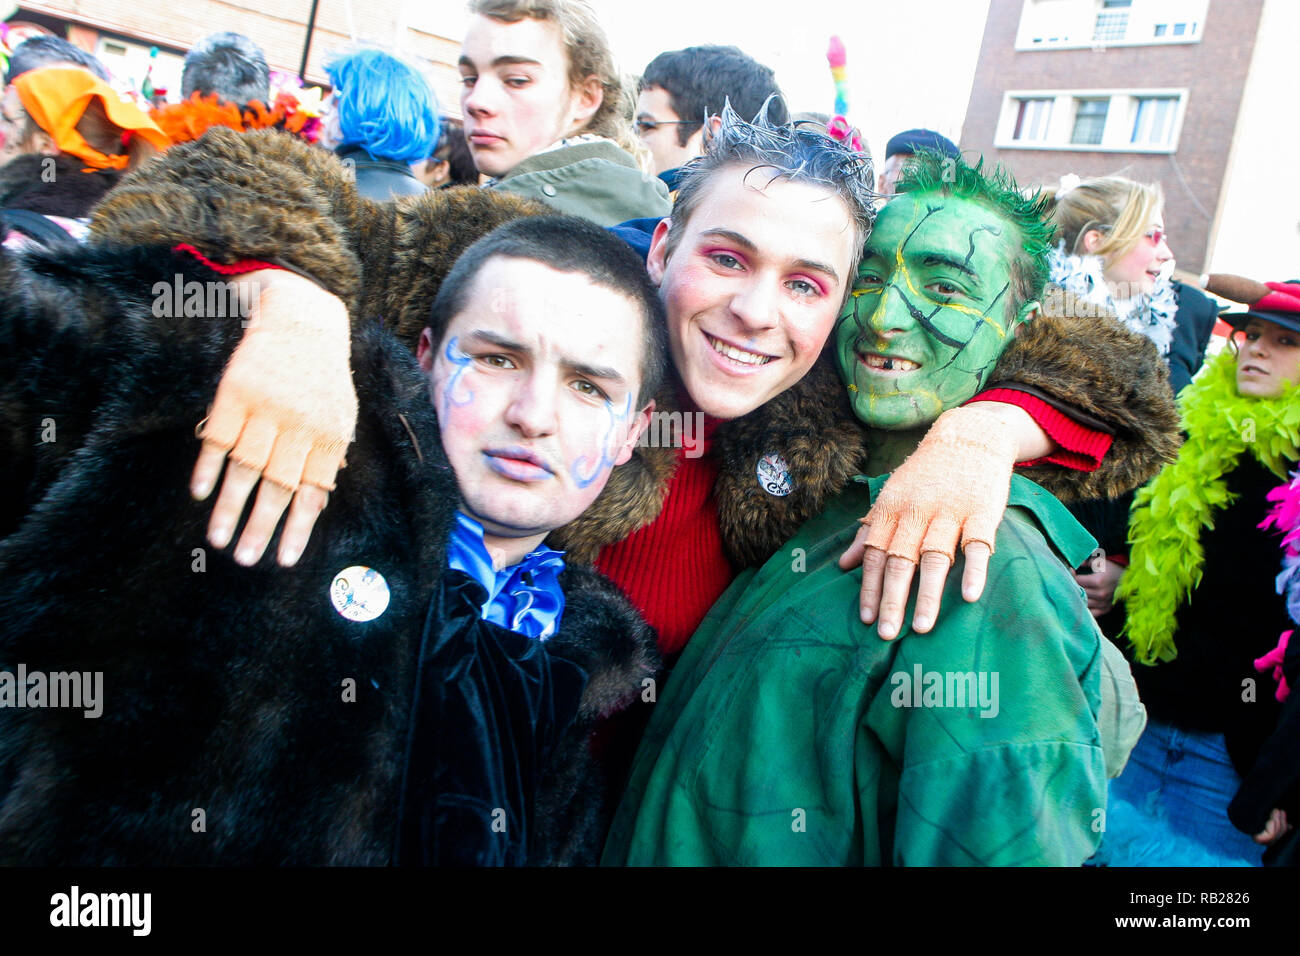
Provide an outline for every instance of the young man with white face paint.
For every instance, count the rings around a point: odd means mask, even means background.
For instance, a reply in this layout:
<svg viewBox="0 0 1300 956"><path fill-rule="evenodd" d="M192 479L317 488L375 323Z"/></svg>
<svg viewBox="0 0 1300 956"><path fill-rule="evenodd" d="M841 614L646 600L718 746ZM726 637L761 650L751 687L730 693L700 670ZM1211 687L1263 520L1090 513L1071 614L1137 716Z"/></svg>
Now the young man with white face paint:
<svg viewBox="0 0 1300 956"><path fill-rule="evenodd" d="M482 526L484 543L497 569L518 563L537 549L550 532L580 516L602 491L613 467L627 461L654 408L652 382L662 374L661 336L648 331L659 322L658 310L607 284L597 284L588 273L555 268L544 256L545 250L501 242L472 247L448 279L435 305L435 314L449 313L439 338L426 327L417 346L417 361L429 377L431 397L438 411L444 450L457 476L463 512ZM536 223L522 219L513 232L536 232ZM571 266L575 256L556 252L551 259ZM575 238L556 229L550 235L571 245Z"/></svg>
<svg viewBox="0 0 1300 956"><path fill-rule="evenodd" d="M604 489L613 468L627 461L655 406L653 396L665 369L662 308L635 255L598 227L566 216L516 219L470 246L453 267L432 306L432 324L421 332L416 356L437 412L442 446L455 477L460 500L447 551L448 567L478 583L482 619L526 637L547 641L563 629L566 600L559 576L565 556L543 544L553 530L578 518ZM550 840L534 836L538 779L561 738L557 765L590 767L585 758L593 696L583 696L581 679L589 676L610 710L633 699L640 686L619 668L559 648L552 661L490 629L469 641L425 638L403 801L399 861L438 864L546 863L566 845L567 862L594 862L594 840L606 818L599 804L582 814L579 803L565 809L567 825L542 824ZM637 657L635 631L628 641L580 621L567 636L591 639L605 655ZM587 769L575 775L593 793L605 783L598 771ZM494 816L507 806L511 822L502 832ZM573 657L588 668L575 683ZM586 700L585 721L568 725ZM591 832L593 843L583 848L582 832ZM506 666L491 666L503 649Z"/></svg>
<svg viewBox="0 0 1300 956"><path fill-rule="evenodd" d="M0 707L0 864L500 864L593 862L603 834L602 785L586 751L595 718L627 704L655 672L653 635L614 586L542 544L549 531L584 511L637 440L665 366L662 307L637 255L603 229L572 217L525 217L506 224L468 247L425 316L417 362L377 321L358 325L351 356L361 398L350 470L338 483L330 513L295 567L249 570L202 547L206 513L170 479L207 401L206 385L243 338L239 322L223 313L157 321L146 293L158 274L208 281L221 274L183 252L95 247L68 254L59 277L35 275L16 256L0 255L0 338L43 343L6 351L0 390L12 438L57 407L57 440L15 458L0 523L0 568L24 585L31 613L0 629L0 654L42 670L76 659L114 688L107 721L69 727L65 718ZM197 803L218 840L165 823ZM34 761L60 770L33 789ZM95 490L59 494L90 479Z"/></svg>

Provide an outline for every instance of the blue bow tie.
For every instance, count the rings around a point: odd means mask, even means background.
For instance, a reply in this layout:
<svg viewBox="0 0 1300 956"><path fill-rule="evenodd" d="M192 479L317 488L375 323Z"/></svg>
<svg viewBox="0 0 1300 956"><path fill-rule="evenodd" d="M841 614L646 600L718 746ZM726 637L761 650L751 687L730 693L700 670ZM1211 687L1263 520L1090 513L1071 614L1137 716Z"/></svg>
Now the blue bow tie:
<svg viewBox="0 0 1300 956"><path fill-rule="evenodd" d="M470 576L488 592L488 598L481 611L484 619L526 636L544 640L554 635L559 627L564 607L564 596L557 579L565 566L563 553L541 546L515 565L496 571L484 543L482 525L458 511L448 547L448 565Z"/></svg>

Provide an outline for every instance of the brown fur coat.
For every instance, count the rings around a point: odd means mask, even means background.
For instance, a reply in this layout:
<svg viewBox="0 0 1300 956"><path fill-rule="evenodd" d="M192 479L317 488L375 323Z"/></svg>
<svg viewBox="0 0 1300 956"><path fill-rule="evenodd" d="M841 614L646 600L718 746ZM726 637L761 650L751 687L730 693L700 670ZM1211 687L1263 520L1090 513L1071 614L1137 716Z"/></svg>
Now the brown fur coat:
<svg viewBox="0 0 1300 956"><path fill-rule="evenodd" d="M437 191L384 204L361 199L348 181L346 169L331 154L272 131L239 134L218 127L193 144L176 147L129 178L97 208L92 229L97 240L142 245L192 243L216 261L262 259L310 276L347 302L355 323L380 319L412 348L426 324L437 287L461 251L491 228L516 216L547 213L546 207L500 192L469 187ZM1072 304L1065 293L1053 289L1045 301L1042 317L1022 332L1002 356L989 382L1027 385L1108 425L1115 441L1100 469L1090 473L1043 466L1025 472L1061 498L1113 497L1146 481L1177 451L1177 417L1160 358L1148 340ZM740 566L763 562L859 470L866 445L827 351L803 381L756 411L718 427L713 446L722 463L715 493L729 557ZM550 544L567 549L571 561L592 562L600 548L651 522L659 513L675 463L674 449L641 447L628 464L616 469L597 503L577 521L553 534ZM775 451L789 462L795 488L783 499L763 492L754 474L758 459ZM661 411L677 407L671 386L658 398Z"/></svg>

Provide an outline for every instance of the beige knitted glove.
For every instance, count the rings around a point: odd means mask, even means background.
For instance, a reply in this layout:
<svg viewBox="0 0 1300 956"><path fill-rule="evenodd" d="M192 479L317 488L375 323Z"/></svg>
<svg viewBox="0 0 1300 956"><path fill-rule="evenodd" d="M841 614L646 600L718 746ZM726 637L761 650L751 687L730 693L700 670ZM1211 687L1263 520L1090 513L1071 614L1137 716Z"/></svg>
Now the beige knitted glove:
<svg viewBox="0 0 1300 956"><path fill-rule="evenodd" d="M910 457L897 468L881 490L853 543L839 559L841 568L861 567L860 616L864 623L877 623L878 636L889 640L900 633L914 574L919 565L920 578L912 630L927 633L937 620L943 588L958 545L967 551L962 594L967 601L977 600L982 591L995 535L1008 499L1011 470L1024 445L1037 448L1045 438L1022 409L998 403L977 403L942 413Z"/></svg>
<svg viewBox="0 0 1300 956"><path fill-rule="evenodd" d="M306 279L285 271L263 270L242 275L238 281L253 284L255 307L244 337L232 355L217 390L214 403L198 434L204 441L191 481L191 493L201 501L212 492L229 456L230 463L209 524L209 541L220 549L229 544L255 486L263 479L235 553L235 561L249 566L260 560L285 510L289 508L277 555L282 565L293 565L301 555L351 441L357 418L357 402L350 371L350 332L346 308L340 299Z"/></svg>
<svg viewBox="0 0 1300 956"><path fill-rule="evenodd" d="M341 300L307 280L287 271L264 270L247 274L240 280L254 282L258 292L254 314L220 381L211 411L199 434L204 441L227 452L231 460L262 473L264 479L295 491L302 482L331 490L357 422L357 401L351 378L348 316Z"/></svg>
<svg viewBox="0 0 1300 956"><path fill-rule="evenodd" d="M891 475L862 523L871 527L865 544L916 563L924 552L939 552L953 562L958 541L963 549L972 541L984 542L991 549L1008 500L1010 477L1019 450L1016 435L1003 408L980 405L949 409L936 420L913 454Z"/></svg>

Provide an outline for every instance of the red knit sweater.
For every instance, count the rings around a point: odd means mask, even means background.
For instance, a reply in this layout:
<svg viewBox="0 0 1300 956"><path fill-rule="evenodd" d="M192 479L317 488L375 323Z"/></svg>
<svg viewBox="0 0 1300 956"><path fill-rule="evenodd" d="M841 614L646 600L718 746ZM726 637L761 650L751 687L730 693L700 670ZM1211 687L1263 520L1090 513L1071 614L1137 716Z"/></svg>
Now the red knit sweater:
<svg viewBox="0 0 1300 956"><path fill-rule="evenodd" d="M676 469L671 478L663 509L654 522L600 552L595 566L613 580L658 632L660 652L670 661L678 655L709 609L734 579L735 571L725 556L713 488L718 474L718 462L709 450L711 434L718 421L706 421L702 457L686 457L686 449L679 449Z"/></svg>
<svg viewBox="0 0 1300 956"><path fill-rule="evenodd" d="M733 581L736 572L725 557L713 489L719 465L708 449L712 433L719 421L707 420L703 456L689 459L681 449L662 512L651 524L601 551L595 566L616 583L658 633L660 651L671 666L712 605ZM1088 429L1034 396L1010 389L994 389L976 396L971 401L994 400L1023 407L1061 448L1048 458L1023 464L1053 463L1076 470L1095 470L1111 444L1111 436Z"/></svg>

